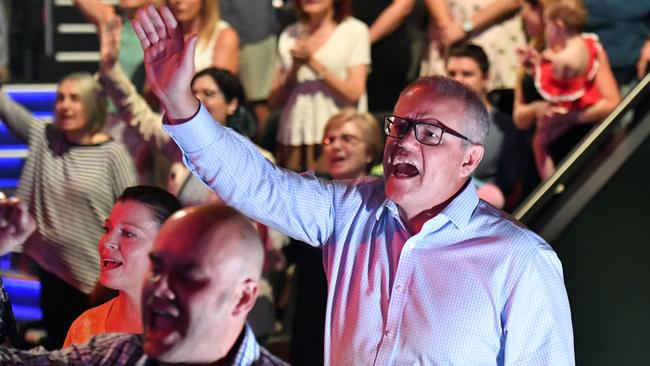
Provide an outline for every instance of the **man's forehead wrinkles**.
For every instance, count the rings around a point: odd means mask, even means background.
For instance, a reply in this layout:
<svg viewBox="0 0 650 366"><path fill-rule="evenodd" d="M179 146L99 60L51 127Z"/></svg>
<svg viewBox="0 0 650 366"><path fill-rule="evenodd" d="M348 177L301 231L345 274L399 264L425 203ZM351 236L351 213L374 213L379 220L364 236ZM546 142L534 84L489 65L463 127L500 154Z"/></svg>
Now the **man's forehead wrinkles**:
<svg viewBox="0 0 650 366"><path fill-rule="evenodd" d="M404 113L398 116L407 118L416 122L427 122L438 121L444 123L441 113L436 113L426 108L422 109L418 108L410 111L405 111Z"/></svg>
<svg viewBox="0 0 650 366"><path fill-rule="evenodd" d="M405 117L407 117L416 120L425 120L436 119L436 118L433 113L429 111L419 110L414 110L416 111L408 112Z"/></svg>

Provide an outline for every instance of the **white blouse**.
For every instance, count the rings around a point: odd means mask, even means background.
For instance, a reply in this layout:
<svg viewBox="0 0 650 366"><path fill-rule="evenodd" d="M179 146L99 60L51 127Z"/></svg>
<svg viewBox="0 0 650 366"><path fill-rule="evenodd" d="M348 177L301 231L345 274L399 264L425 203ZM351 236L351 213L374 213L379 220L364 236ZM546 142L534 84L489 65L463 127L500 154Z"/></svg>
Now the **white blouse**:
<svg viewBox="0 0 650 366"><path fill-rule="evenodd" d="M213 32L209 40L205 43L197 46L195 54L195 71L200 71L209 67L214 67L214 53L216 41L221 31L227 28L230 28L230 25L226 22L220 19L215 25Z"/></svg>
<svg viewBox="0 0 650 366"><path fill-rule="evenodd" d="M321 144L324 126L330 117L349 105L336 96L324 81L320 80L318 74L305 64L298 69L297 80L286 101L282 113L277 139L281 144L295 146ZM362 22L352 17L348 17L340 23L326 41L313 55L316 59L326 67L328 71L343 79L347 78L348 68L359 65L370 65L370 39L368 27ZM292 58L290 52L296 41L304 31L304 26L298 22L284 29L279 39L279 68L287 72L292 66ZM360 111L364 112L368 109L365 93L356 106Z"/></svg>

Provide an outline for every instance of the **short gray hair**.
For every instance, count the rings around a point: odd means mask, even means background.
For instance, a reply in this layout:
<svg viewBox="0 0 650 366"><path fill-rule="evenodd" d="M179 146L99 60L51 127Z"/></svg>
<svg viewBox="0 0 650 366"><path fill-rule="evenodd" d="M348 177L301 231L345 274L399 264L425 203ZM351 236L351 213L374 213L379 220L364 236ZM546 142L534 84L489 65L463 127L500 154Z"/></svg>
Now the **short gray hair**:
<svg viewBox="0 0 650 366"><path fill-rule="evenodd" d="M451 99L463 102L465 106L464 120L462 124L462 131L459 131L467 136L472 143L479 144L483 144L488 133L489 123L489 116L485 105L478 95L463 84L450 78L442 76L427 76L418 78L410 84L402 91L401 96L413 88L419 86L426 88L442 99Z"/></svg>
<svg viewBox="0 0 650 366"><path fill-rule="evenodd" d="M86 111L86 121L85 130L90 133L96 133L101 131L105 127L107 116L107 102L101 85L93 75L87 72L74 72L61 79L60 84L66 81L71 81L75 83L76 87Z"/></svg>

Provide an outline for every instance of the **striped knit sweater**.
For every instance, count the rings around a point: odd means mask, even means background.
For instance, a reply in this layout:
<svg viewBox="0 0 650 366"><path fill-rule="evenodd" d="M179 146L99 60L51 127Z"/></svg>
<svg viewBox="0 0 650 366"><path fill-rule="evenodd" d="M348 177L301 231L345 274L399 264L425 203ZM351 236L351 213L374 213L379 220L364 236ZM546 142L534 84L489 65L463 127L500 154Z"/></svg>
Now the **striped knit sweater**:
<svg viewBox="0 0 650 366"><path fill-rule="evenodd" d="M103 222L109 214L113 204L123 189L136 183L135 169L131 158L123 145L112 140L97 145L76 145L71 143L50 123L36 119L26 110L4 94L0 92L0 117L13 133L29 145L29 154L21 175L17 196L28 203L30 212L37 222L37 232L24 244L23 251L43 268L84 293L91 293L99 274L99 260L97 243L103 231Z"/></svg>

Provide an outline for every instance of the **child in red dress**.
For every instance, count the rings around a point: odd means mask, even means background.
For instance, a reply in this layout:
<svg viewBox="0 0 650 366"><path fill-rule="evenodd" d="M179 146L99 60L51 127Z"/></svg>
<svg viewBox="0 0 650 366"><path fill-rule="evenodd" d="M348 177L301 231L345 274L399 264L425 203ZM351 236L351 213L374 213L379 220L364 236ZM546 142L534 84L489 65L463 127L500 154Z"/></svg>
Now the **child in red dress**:
<svg viewBox="0 0 650 366"><path fill-rule="evenodd" d="M522 61L534 75L535 85L540 95L552 105L546 114L537 117L537 126L533 140L533 150L538 171L543 181L555 171L555 164L548 150L548 145L560 137L571 128L572 123L549 123L551 114L565 115L574 110L583 110L597 102L602 96L595 82L595 77L599 68L599 53L604 52L596 35L580 32L586 21L586 10L581 0L560 0L549 3L545 8L544 15L545 29L544 33L546 46L540 55L532 49L521 50L520 54Z"/></svg>

